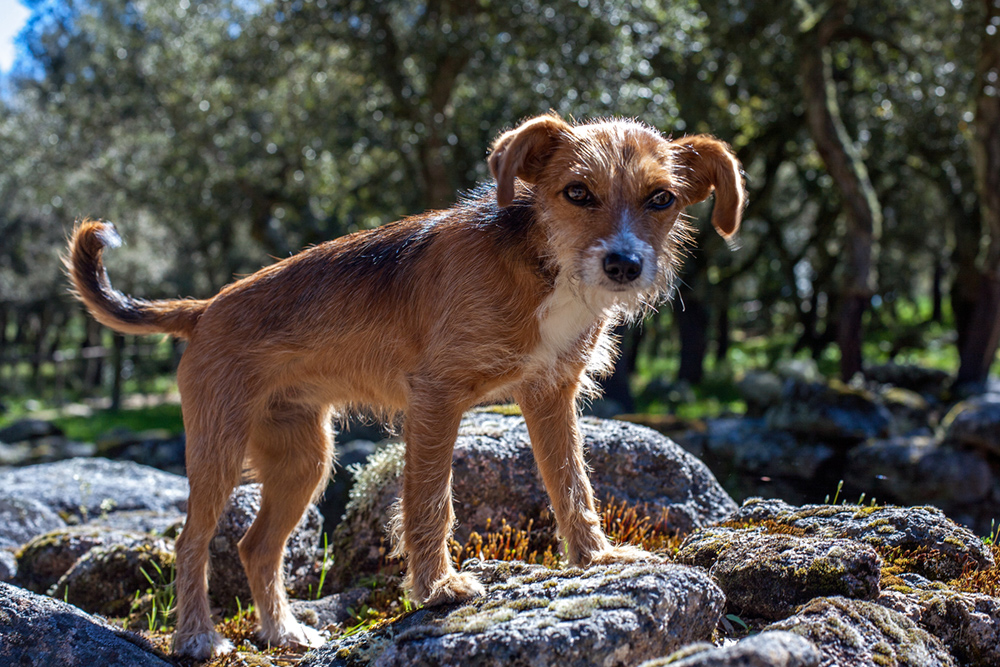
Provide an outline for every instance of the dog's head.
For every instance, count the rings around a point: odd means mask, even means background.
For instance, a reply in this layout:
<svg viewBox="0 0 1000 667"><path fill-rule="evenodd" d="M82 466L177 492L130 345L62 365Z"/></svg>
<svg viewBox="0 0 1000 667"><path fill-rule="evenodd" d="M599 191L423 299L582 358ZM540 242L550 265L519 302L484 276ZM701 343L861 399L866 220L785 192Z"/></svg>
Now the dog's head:
<svg viewBox="0 0 1000 667"><path fill-rule="evenodd" d="M641 123L617 120L571 125L553 114L534 118L501 135L494 144L488 161L496 181L499 206L508 206L515 198L515 177L530 186L539 220L545 227L554 261L595 305L636 310L671 287L684 244L689 238L683 214L685 207L706 199L715 190L716 198L712 220L719 233L727 239L737 232L745 202L741 165L725 143L703 134L670 141Z"/></svg>

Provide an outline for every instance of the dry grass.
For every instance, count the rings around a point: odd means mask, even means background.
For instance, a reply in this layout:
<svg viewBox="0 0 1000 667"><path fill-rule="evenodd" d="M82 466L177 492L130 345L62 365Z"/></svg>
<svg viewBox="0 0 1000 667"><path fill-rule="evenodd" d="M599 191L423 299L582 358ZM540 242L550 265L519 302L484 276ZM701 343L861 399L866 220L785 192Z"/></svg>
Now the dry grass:
<svg viewBox="0 0 1000 667"><path fill-rule="evenodd" d="M977 569L967 566L959 577L948 584L953 588L963 592L979 593L996 597L1000 596L1000 545L992 543L988 545L996 564L991 568Z"/></svg>

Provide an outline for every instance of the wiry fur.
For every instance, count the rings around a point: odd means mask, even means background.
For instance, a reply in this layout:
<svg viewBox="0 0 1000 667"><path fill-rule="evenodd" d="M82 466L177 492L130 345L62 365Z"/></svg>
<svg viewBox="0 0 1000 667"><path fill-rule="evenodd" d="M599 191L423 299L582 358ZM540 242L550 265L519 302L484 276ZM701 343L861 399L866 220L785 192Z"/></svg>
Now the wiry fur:
<svg viewBox="0 0 1000 667"><path fill-rule="evenodd" d="M572 126L552 114L530 120L497 138L488 161L498 185L478 189L450 210L432 212L313 247L231 284L210 300L143 301L119 293L107 280L101 258L103 249L118 243L110 224L85 220L75 229L67 262L76 293L100 322L126 333L166 332L190 340L178 371L186 431L190 498L187 522L177 544L178 623L174 651L202 658L232 649L213 629L207 598L207 552L221 510L248 460L263 487L261 511L239 547L261 621L261 637L274 644L315 645L320 636L291 617L284 590L281 563L286 539L329 476L333 454L330 423L333 412L366 407L383 414L402 414L406 446L402 499L394 530L399 552L408 558L407 585L414 599L427 604L464 599L483 591L476 579L453 569L446 544L454 519L451 498L451 452L463 411L483 401L512 398L520 404L560 531L576 565L634 560L644 555L638 549L612 546L601 530L583 456L576 415L579 396L595 392L589 374L609 371L617 344L607 333L618 320L637 317L669 292L688 233L682 209L717 192L713 223L727 238L738 228L744 197L739 164L725 145L705 135L670 141L638 122L608 121ZM608 268L614 252L638 259L627 279ZM593 195L587 206L570 202L567 186L575 182ZM661 189L675 194L674 205L661 210L650 205L650 196Z"/></svg>

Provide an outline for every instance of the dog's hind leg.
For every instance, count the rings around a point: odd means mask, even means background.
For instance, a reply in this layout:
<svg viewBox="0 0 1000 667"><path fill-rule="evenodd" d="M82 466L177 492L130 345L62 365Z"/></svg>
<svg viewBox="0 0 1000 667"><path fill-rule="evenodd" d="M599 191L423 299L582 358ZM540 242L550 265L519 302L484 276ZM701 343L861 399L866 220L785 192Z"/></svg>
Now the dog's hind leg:
<svg viewBox="0 0 1000 667"><path fill-rule="evenodd" d="M646 552L631 546L612 546L603 532L597 511L584 457L576 410L576 385L568 383L561 385L539 383L521 390L516 397L526 422L535 458L550 498L560 534L566 540L570 562L577 565L603 564L613 562L629 562L652 557Z"/></svg>
<svg viewBox="0 0 1000 667"><path fill-rule="evenodd" d="M176 579L177 611L178 624L173 641L173 652L202 660L232 651L233 645L214 630L208 601L208 571L209 545L216 532L219 516L240 478L246 439L246 421L238 418L222 418L221 408L185 400L184 409L186 429L186 465L190 488L188 511L184 528L176 543L177 570Z"/></svg>
<svg viewBox="0 0 1000 667"><path fill-rule="evenodd" d="M465 600L484 593L483 587L473 576L455 572L448 549L448 541L454 521L451 483L453 450L463 409L431 387L421 388L414 387L404 426L406 445L403 490L399 515L394 519L398 553L405 553L407 557L407 571L406 586L414 600L429 605Z"/></svg>
<svg viewBox="0 0 1000 667"><path fill-rule="evenodd" d="M322 638L317 631L301 624L291 614L285 590L282 564L287 540L318 491L322 491L329 477L332 461L332 439L331 416L327 410L291 404L273 404L265 415L255 421L250 440L250 460L262 485L261 508L253 524L239 544L240 555L247 575L260 620L260 638L273 645L314 647L322 644Z"/></svg>

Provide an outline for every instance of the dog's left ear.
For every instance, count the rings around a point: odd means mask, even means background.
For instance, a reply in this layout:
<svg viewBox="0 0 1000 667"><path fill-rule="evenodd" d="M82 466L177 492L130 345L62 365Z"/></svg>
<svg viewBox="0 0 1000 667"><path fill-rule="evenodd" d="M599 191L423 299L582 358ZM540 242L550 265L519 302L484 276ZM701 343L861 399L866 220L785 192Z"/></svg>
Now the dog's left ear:
<svg viewBox="0 0 1000 667"><path fill-rule="evenodd" d="M505 207L511 204L514 198L514 179L517 177L532 184L543 171L548 160L562 141L572 129L570 125L553 113L528 120L516 128L501 135L493 144L488 161L492 173L497 182L497 199L500 206Z"/></svg>
<svg viewBox="0 0 1000 667"><path fill-rule="evenodd" d="M695 135L681 138L670 143L678 149L679 174L685 185L685 206L705 200L715 189L715 204L712 217L713 224L722 237L728 239L738 230L746 203L746 195L741 164L727 144L708 135Z"/></svg>

